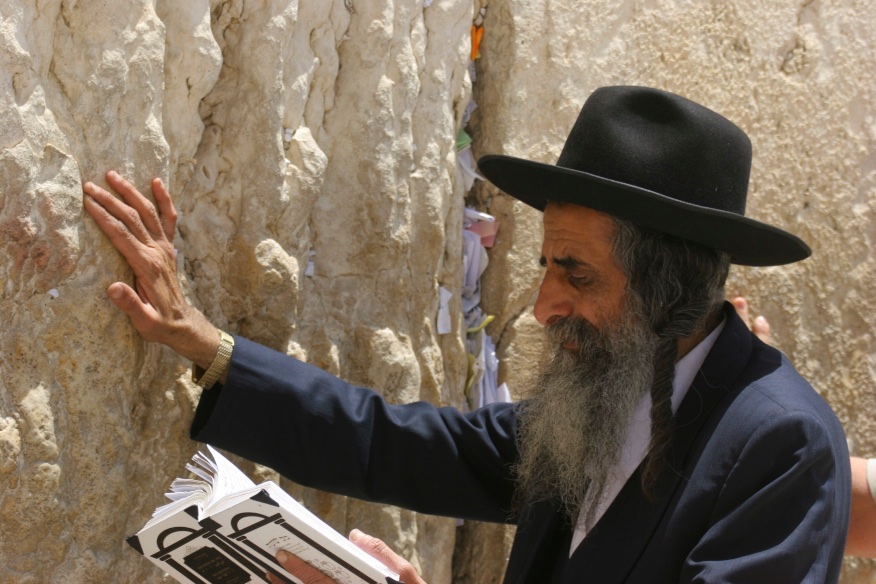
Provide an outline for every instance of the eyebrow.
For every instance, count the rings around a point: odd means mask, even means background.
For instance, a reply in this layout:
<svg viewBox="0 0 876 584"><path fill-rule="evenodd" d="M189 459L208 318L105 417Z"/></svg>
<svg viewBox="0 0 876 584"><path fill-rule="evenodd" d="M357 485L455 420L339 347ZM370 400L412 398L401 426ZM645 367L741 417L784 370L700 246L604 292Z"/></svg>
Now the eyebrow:
<svg viewBox="0 0 876 584"><path fill-rule="evenodd" d="M569 256L563 256L565 257L553 258L553 263L567 270L573 270L581 268L593 268L593 266L588 263ZM545 256L540 256L539 263L542 267L546 267L547 263Z"/></svg>

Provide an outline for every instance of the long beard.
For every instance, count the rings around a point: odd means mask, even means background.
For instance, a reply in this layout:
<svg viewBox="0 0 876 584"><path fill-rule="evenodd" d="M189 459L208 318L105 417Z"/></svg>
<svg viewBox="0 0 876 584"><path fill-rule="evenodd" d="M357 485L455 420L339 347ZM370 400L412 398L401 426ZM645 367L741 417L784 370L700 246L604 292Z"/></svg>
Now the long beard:
<svg viewBox="0 0 876 584"><path fill-rule="evenodd" d="M657 338L647 325L647 320L628 297L621 322L600 331L586 321L566 319L546 328L551 355L532 383L519 417L519 440L520 458L516 466L518 506L544 500L555 500L561 504L573 525L579 513L583 511L587 529L591 529L595 511L612 471L619 462L632 412L642 397L651 390ZM562 347L570 343L579 347L574 352Z"/></svg>

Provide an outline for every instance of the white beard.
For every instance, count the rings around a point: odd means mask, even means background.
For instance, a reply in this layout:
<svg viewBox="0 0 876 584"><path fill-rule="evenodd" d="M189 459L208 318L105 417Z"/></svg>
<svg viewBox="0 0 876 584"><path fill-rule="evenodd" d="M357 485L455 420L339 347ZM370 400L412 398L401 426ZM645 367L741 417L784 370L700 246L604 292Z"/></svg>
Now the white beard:
<svg viewBox="0 0 876 584"><path fill-rule="evenodd" d="M573 525L582 511L587 530L592 527L593 516L612 470L618 463L624 445L628 423L638 402L651 389L657 336L648 327L646 319L627 296L621 321L600 331L588 322L565 320L545 328L550 347L550 357L532 382L519 416L519 442L520 458L515 468L517 479L517 505L524 505L547 499L559 501ZM562 347L570 342L580 349L573 352Z"/></svg>

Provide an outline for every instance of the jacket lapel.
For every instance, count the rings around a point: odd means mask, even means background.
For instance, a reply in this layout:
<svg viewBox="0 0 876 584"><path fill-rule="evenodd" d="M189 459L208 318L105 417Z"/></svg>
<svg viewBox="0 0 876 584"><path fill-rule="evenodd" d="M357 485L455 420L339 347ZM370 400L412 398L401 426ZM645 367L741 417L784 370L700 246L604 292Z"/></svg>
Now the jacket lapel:
<svg viewBox="0 0 876 584"><path fill-rule="evenodd" d="M628 481L604 515L576 550L567 566L563 582L580 582L583 574L588 582L606 584L623 583L651 539L682 479L686 479L683 473L690 449L716 404L729 393L732 383L742 370L751 353L753 336L728 302L724 304L724 312L727 323L693 382L675 416L676 427L669 462L660 476L655 487L653 500L647 500L640 487L641 465Z"/></svg>
<svg viewBox="0 0 876 584"><path fill-rule="evenodd" d="M571 540L571 530L567 527L565 518L553 502L540 502L525 509L520 518L505 575L504 584L522 584L534 582L549 582L557 564L557 560L560 556L560 550L564 541L567 551Z"/></svg>

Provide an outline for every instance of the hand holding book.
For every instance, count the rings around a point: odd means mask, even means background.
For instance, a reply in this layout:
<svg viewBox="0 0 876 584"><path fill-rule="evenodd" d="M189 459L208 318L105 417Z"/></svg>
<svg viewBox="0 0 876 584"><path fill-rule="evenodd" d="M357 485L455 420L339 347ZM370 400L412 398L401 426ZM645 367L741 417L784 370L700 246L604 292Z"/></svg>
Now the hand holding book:
<svg viewBox="0 0 876 584"><path fill-rule="evenodd" d="M403 558L391 550L385 543L378 539L355 529L350 534L350 540L363 550L389 568L399 574L400 581L406 584L426 584L412 565ZM277 555L277 560L283 568L306 584L336 584L336 581L311 566L293 554L281 550ZM280 584L283 580L275 579L269 574L267 579L274 584Z"/></svg>
<svg viewBox="0 0 876 584"><path fill-rule="evenodd" d="M187 468L201 479L175 479L167 496L172 502L156 510L151 520L135 535L128 538L128 544L180 582L194 584L242 584L250 582L315 583L321 580L300 578L277 559L281 551L294 554L320 578L325 574L328 579L322 581L343 584L383 584L400 583L399 575L381 562L387 547L378 540L365 536L366 542L375 541L381 553L374 554L374 546L361 549L332 529L271 481L256 485L218 452L208 446L208 452L196 454ZM405 583L418 584L423 580L409 578L410 573L416 574L407 562L390 552L385 557L402 562L400 566L410 568Z"/></svg>

